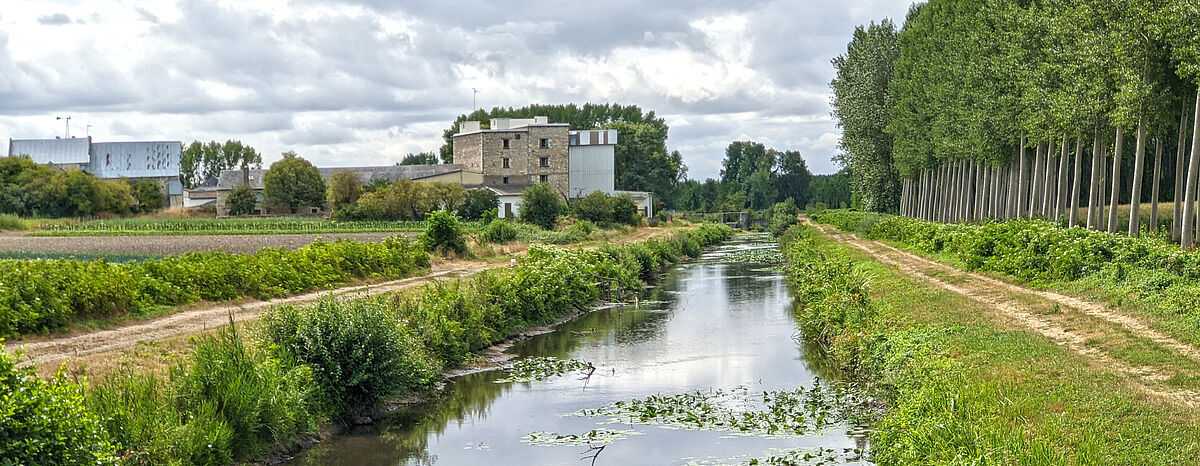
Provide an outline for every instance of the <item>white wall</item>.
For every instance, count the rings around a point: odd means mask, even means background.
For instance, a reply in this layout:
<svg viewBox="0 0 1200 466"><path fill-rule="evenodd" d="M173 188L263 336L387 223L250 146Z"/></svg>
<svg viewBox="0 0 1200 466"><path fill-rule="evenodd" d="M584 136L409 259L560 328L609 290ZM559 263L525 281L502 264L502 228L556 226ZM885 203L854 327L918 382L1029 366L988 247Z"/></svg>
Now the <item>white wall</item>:
<svg viewBox="0 0 1200 466"><path fill-rule="evenodd" d="M506 216L505 205L506 203L511 204L511 208L512 218L515 218L519 216L519 207L521 199L521 195L500 195L497 207L498 207L498 218L510 218Z"/></svg>
<svg viewBox="0 0 1200 466"><path fill-rule="evenodd" d="M598 190L611 195L615 193L615 145L575 145L569 147L569 179L568 184L569 196L573 198L582 197Z"/></svg>

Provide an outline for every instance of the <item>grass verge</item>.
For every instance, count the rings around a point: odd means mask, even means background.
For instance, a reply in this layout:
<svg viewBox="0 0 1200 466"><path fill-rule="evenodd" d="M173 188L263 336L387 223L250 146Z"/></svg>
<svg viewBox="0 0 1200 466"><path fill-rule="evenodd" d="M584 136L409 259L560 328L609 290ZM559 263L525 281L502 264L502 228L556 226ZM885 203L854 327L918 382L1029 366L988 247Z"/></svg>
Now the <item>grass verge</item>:
<svg viewBox="0 0 1200 466"><path fill-rule="evenodd" d="M797 314L806 334L824 345L845 373L867 381L889 406L872 435L872 460L884 464L1179 464L1191 462L1200 451L1200 427L1194 410L1151 400L1121 377L1040 335L1007 328L967 298L929 286L871 259L867 254L830 241L802 225L792 230L784 248L790 263L788 280L797 293Z"/></svg>

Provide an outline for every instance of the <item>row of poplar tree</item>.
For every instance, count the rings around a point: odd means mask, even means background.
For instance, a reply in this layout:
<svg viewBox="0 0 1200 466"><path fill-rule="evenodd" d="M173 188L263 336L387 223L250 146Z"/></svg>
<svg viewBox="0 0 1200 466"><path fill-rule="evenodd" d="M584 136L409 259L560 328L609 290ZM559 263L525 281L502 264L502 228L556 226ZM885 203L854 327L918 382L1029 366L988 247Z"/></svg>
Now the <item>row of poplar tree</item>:
<svg viewBox="0 0 1200 466"><path fill-rule="evenodd" d="M1068 224L1136 235L1141 231L1142 202L1150 202L1150 228L1157 230L1159 199L1169 199L1175 206L1169 230L1187 248L1200 233L1196 207L1200 161L1200 6L1198 0L932 0L912 7L901 29L888 20L857 29L845 55L835 58L834 112L843 130L841 161L853 171L853 187L867 209L943 221L1028 217L1056 218ZM1128 223L1123 225L1116 206L1129 202Z"/></svg>

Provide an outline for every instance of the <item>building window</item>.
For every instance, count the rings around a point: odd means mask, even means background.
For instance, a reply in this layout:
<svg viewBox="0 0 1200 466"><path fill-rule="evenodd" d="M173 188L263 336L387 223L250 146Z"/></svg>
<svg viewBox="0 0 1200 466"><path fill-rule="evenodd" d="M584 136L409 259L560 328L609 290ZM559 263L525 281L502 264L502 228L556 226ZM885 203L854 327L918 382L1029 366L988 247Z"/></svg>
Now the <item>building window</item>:
<svg viewBox="0 0 1200 466"><path fill-rule="evenodd" d="M508 169L506 168L511 168L510 165L510 159L508 158L503 158L502 161L502 167Z"/></svg>
<svg viewBox="0 0 1200 466"><path fill-rule="evenodd" d="M543 138L541 139L540 140L540 148L544 149L549 147L549 141L547 138Z"/></svg>
<svg viewBox="0 0 1200 466"><path fill-rule="evenodd" d="M509 149L510 147L510 140L508 139L503 139L503 149Z"/></svg>
<svg viewBox="0 0 1200 466"><path fill-rule="evenodd" d="M502 184L509 184L509 177L503 177L502 180Z"/></svg>
<svg viewBox="0 0 1200 466"><path fill-rule="evenodd" d="M539 160L539 166L542 167L548 167L550 166L548 157L541 157Z"/></svg>
<svg viewBox="0 0 1200 466"><path fill-rule="evenodd" d="M548 181L548 175L539 175L539 182L542 183L547 183Z"/></svg>

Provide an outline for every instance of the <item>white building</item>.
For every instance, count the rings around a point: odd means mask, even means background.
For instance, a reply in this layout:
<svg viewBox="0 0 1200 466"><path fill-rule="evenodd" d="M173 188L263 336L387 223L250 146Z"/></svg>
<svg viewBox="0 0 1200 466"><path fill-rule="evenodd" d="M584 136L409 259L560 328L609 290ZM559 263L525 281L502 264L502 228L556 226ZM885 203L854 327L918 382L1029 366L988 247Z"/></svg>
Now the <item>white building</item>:
<svg viewBox="0 0 1200 466"><path fill-rule="evenodd" d="M167 205L174 206L182 205L183 187L180 178L180 165L182 146L181 141L162 141L94 143L90 137L83 138L29 139L10 139L8 156L28 156L36 163L58 168L62 170L76 169L88 172L101 179L150 179L159 183L167 198Z"/></svg>
<svg viewBox="0 0 1200 466"><path fill-rule="evenodd" d="M616 130L583 130L581 131L569 131L568 160L569 198L579 198L596 191L611 195L615 194L615 149L618 139Z"/></svg>

